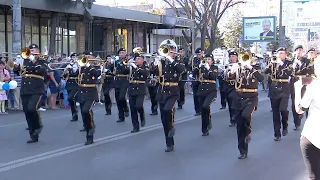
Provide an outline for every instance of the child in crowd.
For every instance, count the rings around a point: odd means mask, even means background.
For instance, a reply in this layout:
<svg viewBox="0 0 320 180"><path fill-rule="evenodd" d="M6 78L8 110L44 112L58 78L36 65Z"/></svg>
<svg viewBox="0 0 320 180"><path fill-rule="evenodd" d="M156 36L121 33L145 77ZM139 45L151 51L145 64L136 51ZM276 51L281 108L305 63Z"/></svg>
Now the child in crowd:
<svg viewBox="0 0 320 180"><path fill-rule="evenodd" d="M59 95L60 99L59 97L60 101L60 106L66 108L70 108L70 107L68 103L68 94L66 88L66 81L67 80L63 79L61 81L61 87L62 87Z"/></svg>
<svg viewBox="0 0 320 180"><path fill-rule="evenodd" d="M10 80L10 76L9 72L5 69L5 63L2 61L0 61L0 82L6 83ZM0 114L7 114L5 107L5 104L7 100L8 100L7 95L5 90L0 89Z"/></svg>

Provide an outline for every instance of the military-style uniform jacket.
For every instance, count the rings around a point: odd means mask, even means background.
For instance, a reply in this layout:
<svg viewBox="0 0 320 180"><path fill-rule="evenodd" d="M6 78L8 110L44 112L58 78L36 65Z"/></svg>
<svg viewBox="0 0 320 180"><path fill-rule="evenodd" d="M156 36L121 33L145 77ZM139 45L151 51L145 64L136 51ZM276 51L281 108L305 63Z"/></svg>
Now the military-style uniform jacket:
<svg viewBox="0 0 320 180"><path fill-rule="evenodd" d="M301 73L305 74L307 77L316 75L314 73L314 59L306 59L305 62L306 60L305 66L302 70L301 68Z"/></svg>
<svg viewBox="0 0 320 180"><path fill-rule="evenodd" d="M146 86L151 87L155 87L159 82L159 71L158 66L156 66L154 62L151 62L148 69L149 69L149 76L147 80L146 81Z"/></svg>
<svg viewBox="0 0 320 180"><path fill-rule="evenodd" d="M45 92L44 81L47 71L47 62L43 60L37 60L34 64L31 60L27 59L24 59L23 63L23 67L19 66L18 70L20 70L21 74L20 74L22 77L20 94L23 95L42 94Z"/></svg>
<svg viewBox="0 0 320 180"><path fill-rule="evenodd" d="M258 96L258 82L264 81L263 80L264 78L259 69L261 68L258 66L252 66L252 69L245 68L241 68L239 75L239 81L237 81L236 76L236 74L231 74L231 72L228 73L230 79L234 79L236 81L235 84L235 92L236 90L235 96L236 94L238 98L257 98Z"/></svg>
<svg viewBox="0 0 320 180"><path fill-rule="evenodd" d="M313 72L309 72L311 68L307 66L310 64L310 60L306 59L308 58L302 57L300 60L301 64L299 67L298 63L294 68L293 66L294 70L293 75L295 79L300 76L306 76L307 74L309 75L311 74L308 74Z"/></svg>
<svg viewBox="0 0 320 180"><path fill-rule="evenodd" d="M227 75L230 71L230 69L234 63L229 64L228 66L223 72L220 76L219 81L221 81L221 85L222 83L220 90L223 92L228 92L229 94L235 89L234 80L229 78Z"/></svg>
<svg viewBox="0 0 320 180"><path fill-rule="evenodd" d="M113 75L114 68L114 64L113 64L109 63L111 64L106 64L105 69L106 70L108 71L106 72L102 72L104 73L104 77L102 77L103 79L103 89L109 88L113 88L114 86L114 73Z"/></svg>
<svg viewBox="0 0 320 180"><path fill-rule="evenodd" d="M128 80L130 71L129 67L127 65L123 64L122 59L117 60L119 61L115 61L114 66L115 78L114 87L116 88L127 87L129 82Z"/></svg>
<svg viewBox="0 0 320 180"><path fill-rule="evenodd" d="M197 96L206 96L210 93L214 91L216 96L216 81L218 73L218 67L214 65L213 65L211 66L210 66L209 70L207 69L203 66L199 68L202 74L202 78L200 81L200 85L198 89Z"/></svg>
<svg viewBox="0 0 320 180"><path fill-rule="evenodd" d="M199 66L201 62L202 61L198 58L196 56L193 60L193 68L192 65L191 63L190 67L194 69L192 69L192 72L193 78L198 79L199 77ZM198 84L200 83L195 81L193 82L191 83L193 84Z"/></svg>
<svg viewBox="0 0 320 180"><path fill-rule="evenodd" d="M281 64L275 62L270 66L267 67L265 71L265 73L270 75L271 79L270 90L269 97L272 98L276 99L278 98L289 97L290 95L290 85L288 80L290 76L291 76L293 71L292 62L286 59L286 60L283 61L283 65L279 65Z"/></svg>
<svg viewBox="0 0 320 180"><path fill-rule="evenodd" d="M66 86L66 90L78 90L79 86L78 85L78 80L79 70L78 70L75 72L74 73L72 69L70 69L69 68L68 73L64 74L64 77L67 78Z"/></svg>
<svg viewBox="0 0 320 180"><path fill-rule="evenodd" d="M96 68L100 68L101 67L96 67L90 66L88 67L81 67L80 74L80 80L81 80L79 84L79 99L80 103L85 101L92 100L98 100L97 87L96 89L97 79L101 74L101 70Z"/></svg>
<svg viewBox="0 0 320 180"><path fill-rule="evenodd" d="M185 71L184 66L181 65L181 64L174 61L171 63L167 60L163 61L162 62L162 76L164 76L160 78L160 85L158 89L158 93L156 97L157 101L161 103L161 102L165 102L167 98L168 98L175 95L180 95L180 89L178 85L179 80L180 82L180 77L181 73Z"/></svg>
<svg viewBox="0 0 320 180"><path fill-rule="evenodd" d="M148 71L149 71L147 67L144 65L140 66L139 68L139 66L135 69L136 68L132 68L132 74L130 78L128 89L128 94L131 96L141 95L145 95L146 93L146 86L145 82L147 79L149 74Z"/></svg>
<svg viewBox="0 0 320 180"><path fill-rule="evenodd" d="M179 58L175 60L175 62L181 64L179 65L183 66L184 70L180 75L180 80L187 80L188 74L187 76L187 71L184 61L183 63L183 59L179 59ZM179 84L180 88L184 88L185 82L186 81L183 81L179 82Z"/></svg>

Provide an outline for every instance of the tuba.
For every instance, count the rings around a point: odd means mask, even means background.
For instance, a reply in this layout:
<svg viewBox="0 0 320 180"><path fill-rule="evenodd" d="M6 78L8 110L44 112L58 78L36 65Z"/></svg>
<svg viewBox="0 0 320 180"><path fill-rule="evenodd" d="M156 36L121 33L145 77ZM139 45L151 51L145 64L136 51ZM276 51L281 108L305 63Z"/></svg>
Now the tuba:
<svg viewBox="0 0 320 180"><path fill-rule="evenodd" d="M158 51L160 56L165 57L167 57L169 53L171 50L172 49L177 49L177 45L176 44L173 40L168 39L163 41L162 41L159 47L159 50Z"/></svg>

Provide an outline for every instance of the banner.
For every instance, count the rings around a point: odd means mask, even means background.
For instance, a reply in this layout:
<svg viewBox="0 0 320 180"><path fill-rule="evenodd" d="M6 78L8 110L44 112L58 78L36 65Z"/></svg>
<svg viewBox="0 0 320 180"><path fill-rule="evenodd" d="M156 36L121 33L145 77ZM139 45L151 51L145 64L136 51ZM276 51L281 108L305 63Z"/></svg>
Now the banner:
<svg viewBox="0 0 320 180"><path fill-rule="evenodd" d="M276 23L275 16L267 16L265 17L243 17L243 41L246 42L266 42L275 41L276 39Z"/></svg>

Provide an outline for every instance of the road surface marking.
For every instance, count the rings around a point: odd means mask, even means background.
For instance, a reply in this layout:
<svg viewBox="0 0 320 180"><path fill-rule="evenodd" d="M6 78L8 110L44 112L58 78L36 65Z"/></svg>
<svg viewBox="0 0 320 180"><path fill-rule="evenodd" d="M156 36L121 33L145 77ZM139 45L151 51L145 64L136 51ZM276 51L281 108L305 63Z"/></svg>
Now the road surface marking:
<svg viewBox="0 0 320 180"><path fill-rule="evenodd" d="M149 126L148 126L140 131L136 133L126 132L113 135L100 138L96 139L94 144L88 146L84 146L83 143L70 146L51 151L28 157L0 164L0 173L14 169L34 163L50 159L61 156L78 151L94 147L115 141L145 133L156 130L162 128L162 124L157 124ZM178 124L191 121L200 117L192 115L191 116L187 116L183 118L181 118L175 121L175 124ZM227 111L227 109L222 109L224 110L217 110L212 112L211 114L215 114L221 112ZM270 98L260 98L259 100L260 102L268 99Z"/></svg>

